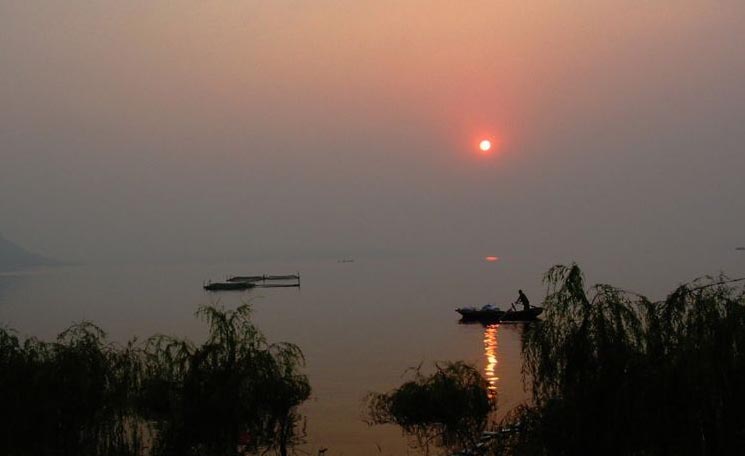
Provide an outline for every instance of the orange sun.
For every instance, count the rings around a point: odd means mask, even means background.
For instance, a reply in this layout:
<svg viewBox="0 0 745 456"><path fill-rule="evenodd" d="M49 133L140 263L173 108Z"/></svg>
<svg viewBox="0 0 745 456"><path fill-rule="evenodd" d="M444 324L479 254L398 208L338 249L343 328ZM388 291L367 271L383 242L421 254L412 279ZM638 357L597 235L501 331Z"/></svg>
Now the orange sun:
<svg viewBox="0 0 745 456"><path fill-rule="evenodd" d="M483 152L487 152L492 148L492 144L491 141L484 139L486 140L482 140L479 144L479 149Z"/></svg>

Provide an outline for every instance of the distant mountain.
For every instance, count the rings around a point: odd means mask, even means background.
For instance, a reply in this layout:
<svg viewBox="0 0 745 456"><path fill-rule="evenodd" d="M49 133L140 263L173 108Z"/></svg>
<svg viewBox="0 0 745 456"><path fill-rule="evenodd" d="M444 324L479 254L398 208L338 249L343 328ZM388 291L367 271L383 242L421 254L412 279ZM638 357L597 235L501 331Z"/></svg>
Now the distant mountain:
<svg viewBox="0 0 745 456"><path fill-rule="evenodd" d="M35 266L52 265L60 264L58 262L30 252L10 241L5 239L0 234L0 271L6 271Z"/></svg>

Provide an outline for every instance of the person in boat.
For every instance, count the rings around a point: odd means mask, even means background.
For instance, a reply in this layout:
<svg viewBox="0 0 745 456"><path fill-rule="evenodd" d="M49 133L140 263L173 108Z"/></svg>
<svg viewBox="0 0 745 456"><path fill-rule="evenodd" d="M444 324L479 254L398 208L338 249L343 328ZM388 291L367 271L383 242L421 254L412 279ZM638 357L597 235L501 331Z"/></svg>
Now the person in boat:
<svg viewBox="0 0 745 456"><path fill-rule="evenodd" d="M525 295L521 289L519 291L519 296L516 303L522 304L525 311L530 310L530 302L526 295Z"/></svg>

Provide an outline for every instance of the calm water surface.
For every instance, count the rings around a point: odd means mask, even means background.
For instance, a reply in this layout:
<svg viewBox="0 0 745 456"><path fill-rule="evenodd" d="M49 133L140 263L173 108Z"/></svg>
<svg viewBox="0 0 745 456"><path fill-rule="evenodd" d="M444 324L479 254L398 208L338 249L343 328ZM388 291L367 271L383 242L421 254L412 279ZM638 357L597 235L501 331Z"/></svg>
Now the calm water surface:
<svg viewBox="0 0 745 456"><path fill-rule="evenodd" d="M407 260L387 261L358 259L353 263L290 261L270 263L101 266L66 267L0 275L0 323L16 329L20 334L50 339L72 323L86 318L102 326L113 340L120 341L163 333L200 340L205 336L205 325L193 316L199 305L219 303L231 309L246 300L253 304L255 322L270 340L296 343L303 349L314 394L302 410L307 417L308 444L302 449L314 454L321 448L329 448L328 455L413 454L397 427L389 426L368 427L363 421L363 398L370 391L386 391L406 380L406 370L423 362L425 367L436 361L463 360L476 364L488 379L490 388L498 397L501 414L527 398L522 385L520 357L520 326L460 325L454 307L495 303L503 306L515 299L518 287L526 290L535 303L539 303L544 292L539 279L550 264L521 264L488 263L478 259L460 260ZM201 288L204 279L220 280L229 275L284 274L299 272L302 276L302 289L257 289L246 292L206 293Z"/></svg>

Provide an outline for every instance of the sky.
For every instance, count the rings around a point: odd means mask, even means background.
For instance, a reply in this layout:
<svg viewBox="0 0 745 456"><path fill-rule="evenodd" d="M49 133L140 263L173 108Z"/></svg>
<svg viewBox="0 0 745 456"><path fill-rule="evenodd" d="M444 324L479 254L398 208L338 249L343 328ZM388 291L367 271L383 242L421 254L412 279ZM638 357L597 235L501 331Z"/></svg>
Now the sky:
<svg viewBox="0 0 745 456"><path fill-rule="evenodd" d="M87 262L148 261L206 261L260 258L425 255L523 256L542 260L585 258L600 262L626 262L648 257L661 264L695 260L715 267L745 243L745 27L745 2L729 0L458 1L380 0L162 1L0 0L0 234L53 259ZM481 154L476 145L486 137L495 143L491 154Z"/></svg>

